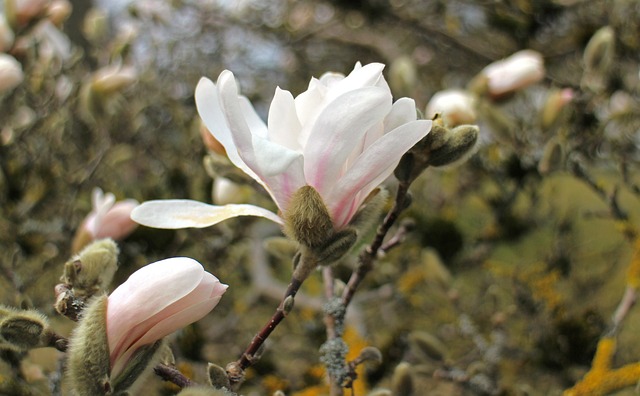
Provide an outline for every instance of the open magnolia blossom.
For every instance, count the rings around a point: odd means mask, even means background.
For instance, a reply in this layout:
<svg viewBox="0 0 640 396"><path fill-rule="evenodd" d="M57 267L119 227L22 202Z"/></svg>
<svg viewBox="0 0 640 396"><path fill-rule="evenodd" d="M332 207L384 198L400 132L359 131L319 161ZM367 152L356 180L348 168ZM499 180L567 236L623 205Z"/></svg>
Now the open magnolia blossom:
<svg viewBox="0 0 640 396"><path fill-rule="evenodd" d="M369 193L391 174L404 153L424 137L430 130L431 120L418 120L414 100L403 97L394 103L389 87L382 74L384 64L373 63L363 66L358 63L348 76L328 72L318 79L312 78L307 90L295 98L290 92L277 88L270 107L267 125L261 120L246 97L240 95L234 76L230 71L223 71L215 84L206 78L201 79L196 89L195 95L198 111L206 126L224 147L229 158L233 163L265 187L282 213L286 212L292 196L300 187L311 185L321 196L328 210L335 228L339 229L347 225ZM186 200L147 201L133 211L132 218L143 225L162 228L205 227L234 216L247 215L262 216L281 223L282 219L265 209L249 205L213 206Z"/></svg>
<svg viewBox="0 0 640 396"><path fill-rule="evenodd" d="M213 275L205 271L200 263L190 258L178 257L163 260L147 265L134 273L109 295L107 304L106 325L111 367L111 377L114 378L120 373L135 351L142 346L151 344L169 334L202 318L217 305L228 286L222 283Z"/></svg>

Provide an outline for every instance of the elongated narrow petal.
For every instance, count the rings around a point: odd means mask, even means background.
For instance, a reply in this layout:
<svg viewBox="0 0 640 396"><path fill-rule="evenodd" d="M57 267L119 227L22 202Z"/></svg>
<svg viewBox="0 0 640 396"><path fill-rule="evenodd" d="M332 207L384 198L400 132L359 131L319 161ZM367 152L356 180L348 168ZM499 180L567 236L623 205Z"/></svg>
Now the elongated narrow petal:
<svg viewBox="0 0 640 396"><path fill-rule="evenodd" d="M338 227L346 224L369 193L393 172L403 154L430 132L432 122L428 120L417 120L394 129L375 142L364 152L358 157L352 166L334 186L327 198L330 211Z"/></svg>
<svg viewBox="0 0 640 396"><path fill-rule="evenodd" d="M229 126L233 132L233 140L244 163L253 170L272 197L278 205L280 209L284 209L292 192L304 185L303 162L302 153L291 150L279 144L271 142L257 133L253 133L246 121L240 101L238 100L237 87L235 80L230 72L223 72L218 79L218 88L220 92L220 105L226 117Z"/></svg>
<svg viewBox="0 0 640 396"><path fill-rule="evenodd" d="M131 218L138 223L149 227L170 229L193 228L203 228L213 225L230 218L241 216L254 216L263 217L282 225L282 219L271 211L257 206L246 204L232 204L221 206L207 204L192 200L155 200L142 203L132 211Z"/></svg>
<svg viewBox="0 0 640 396"><path fill-rule="evenodd" d="M313 125L309 143L305 148L304 156L305 160L305 175L308 183L319 191L322 196L341 174L345 163L354 148L361 144L365 134L372 126L381 121L391 108L391 96L389 92L376 87L365 87L344 94L333 101L326 107Z"/></svg>
<svg viewBox="0 0 640 396"><path fill-rule="evenodd" d="M269 138L272 142L279 144L292 150L301 151L303 145L297 140L302 128L296 112L295 102L293 97L290 92L277 88L269 110L268 122Z"/></svg>
<svg viewBox="0 0 640 396"><path fill-rule="evenodd" d="M195 90L195 97L196 105L199 114L208 129L218 141L222 144L226 151L228 157L232 163L256 180L260 180L257 176L244 162L240 156L236 147L225 116L220 106L217 88L213 82L206 78L201 78Z"/></svg>

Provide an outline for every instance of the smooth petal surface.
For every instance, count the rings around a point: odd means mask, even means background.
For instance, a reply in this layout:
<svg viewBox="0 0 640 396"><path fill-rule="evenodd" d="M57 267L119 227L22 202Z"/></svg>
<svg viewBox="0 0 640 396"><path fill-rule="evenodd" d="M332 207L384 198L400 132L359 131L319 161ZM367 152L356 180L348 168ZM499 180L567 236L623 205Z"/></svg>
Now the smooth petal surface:
<svg viewBox="0 0 640 396"><path fill-rule="evenodd" d="M107 312L107 332L110 352L113 358L122 352L125 347L125 339L130 336L131 329L155 315L193 291L202 281L204 274L204 269L197 261L184 257L178 257L159 261L148 265L133 273L126 281L113 291L109 297Z"/></svg>
<svg viewBox="0 0 640 396"><path fill-rule="evenodd" d="M292 150L302 152L302 145L299 143L298 138L302 128L296 112L296 107L294 99L290 92L277 88L269 110L268 122L269 136L270 141L279 144Z"/></svg>
<svg viewBox="0 0 640 396"><path fill-rule="evenodd" d="M361 144L365 134L372 126L381 121L391 108L391 93L376 87L365 87L346 93L330 103L323 111L314 124L310 136L310 141L305 148L304 156L305 162L305 174L307 183L317 189L323 197L329 185L335 182L340 176L346 160L354 148Z"/></svg>
<svg viewBox="0 0 640 396"><path fill-rule="evenodd" d="M221 206L207 204L192 200L154 200L142 203L132 211L131 218L138 223L149 227L169 229L194 228L203 228L213 225L230 218L241 216L254 216L263 217L282 225L282 219L271 211L257 206L246 204L232 204Z"/></svg>
<svg viewBox="0 0 640 396"><path fill-rule="evenodd" d="M117 358L112 364L112 376L116 375L122 369L133 353L140 347L154 342L172 333L177 330L202 318L217 305L228 286L220 283L216 277L209 273L203 271L203 277L197 287L185 296L169 305L159 312L129 329L116 348L110 352Z"/></svg>
<svg viewBox="0 0 640 396"><path fill-rule="evenodd" d="M344 226L351 218L359 206L369 193L392 173L403 154L424 137L430 130L432 124L431 120L416 120L416 121L403 125L386 134L375 142L355 160L354 164L334 186L327 198L328 205L334 221L338 227Z"/></svg>
<svg viewBox="0 0 640 396"><path fill-rule="evenodd" d="M236 147L225 116L219 103L218 90L215 84L210 80L206 78L201 78L195 90L195 96L196 106L199 114L207 128L226 150L227 155L231 162L255 180L260 180L257 176L244 162L241 158Z"/></svg>

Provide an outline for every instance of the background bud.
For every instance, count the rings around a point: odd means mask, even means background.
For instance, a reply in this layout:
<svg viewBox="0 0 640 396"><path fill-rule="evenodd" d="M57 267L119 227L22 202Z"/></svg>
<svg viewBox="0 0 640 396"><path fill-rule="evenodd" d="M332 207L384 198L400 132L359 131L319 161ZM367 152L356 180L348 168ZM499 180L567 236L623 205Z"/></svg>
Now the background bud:
<svg viewBox="0 0 640 396"><path fill-rule="evenodd" d="M0 95L1 95L12 90L16 87L23 81L24 77L21 64L13 57L7 54L0 53Z"/></svg>
<svg viewBox="0 0 640 396"><path fill-rule="evenodd" d="M427 118L432 119L439 113L446 127L453 127L464 124L471 124L475 122L477 117L475 110L475 98L467 91L453 89L449 90L440 91L433 95L426 107L425 114Z"/></svg>
<svg viewBox="0 0 640 396"><path fill-rule="evenodd" d="M45 316L34 310L18 310L4 306L0 306L0 341L8 343L12 347L18 350L26 350L38 347L47 346L49 338L49 323Z"/></svg>

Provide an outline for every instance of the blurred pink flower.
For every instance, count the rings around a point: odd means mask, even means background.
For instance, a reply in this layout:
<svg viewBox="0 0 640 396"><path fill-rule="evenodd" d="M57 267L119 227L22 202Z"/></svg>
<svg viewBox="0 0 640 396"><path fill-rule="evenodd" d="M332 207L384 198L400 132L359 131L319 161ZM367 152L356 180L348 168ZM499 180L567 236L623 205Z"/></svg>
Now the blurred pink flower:
<svg viewBox="0 0 640 396"><path fill-rule="evenodd" d="M130 234L138 225L130 219L130 213L138 204L137 200L129 199L116 202L114 195L110 193L104 194L101 189L97 188L93 190L92 199L93 209L85 219L82 226L92 235L94 239L100 239L109 237L115 240L119 240L124 238Z"/></svg>
<svg viewBox="0 0 640 396"><path fill-rule="evenodd" d="M392 173L403 154L427 134L431 126L431 120L418 120L414 100L402 98L393 103L389 87L382 74L384 64L374 63L362 66L358 63L348 76L328 72L318 79L312 78L306 91L295 98L290 92L277 88L269 110L268 125L262 121L247 98L239 94L234 75L229 71L222 71L216 84L205 78L200 79L195 95L199 113L208 129L224 147L231 162L265 187L282 213L287 210L292 194L305 185L311 186L319 192L329 210L335 228L339 229L347 225L369 193ZM205 227L228 218L240 215L258 215L282 222L276 215L264 209L249 205L214 206L187 200L146 201L132 213L132 218L142 224L162 228Z"/></svg>
<svg viewBox="0 0 640 396"><path fill-rule="evenodd" d="M499 96L524 88L541 80L545 74L544 62L541 54L533 50L523 50L513 54L509 57L491 64L483 69L482 74L486 77L488 90L492 96Z"/></svg>
<svg viewBox="0 0 640 396"><path fill-rule="evenodd" d="M111 378L116 378L136 350L142 346L150 344L202 318L217 305L228 286L222 283L213 275L205 271L200 263L190 258L177 257L163 260L148 265L135 272L108 297L106 321L111 367Z"/></svg>

